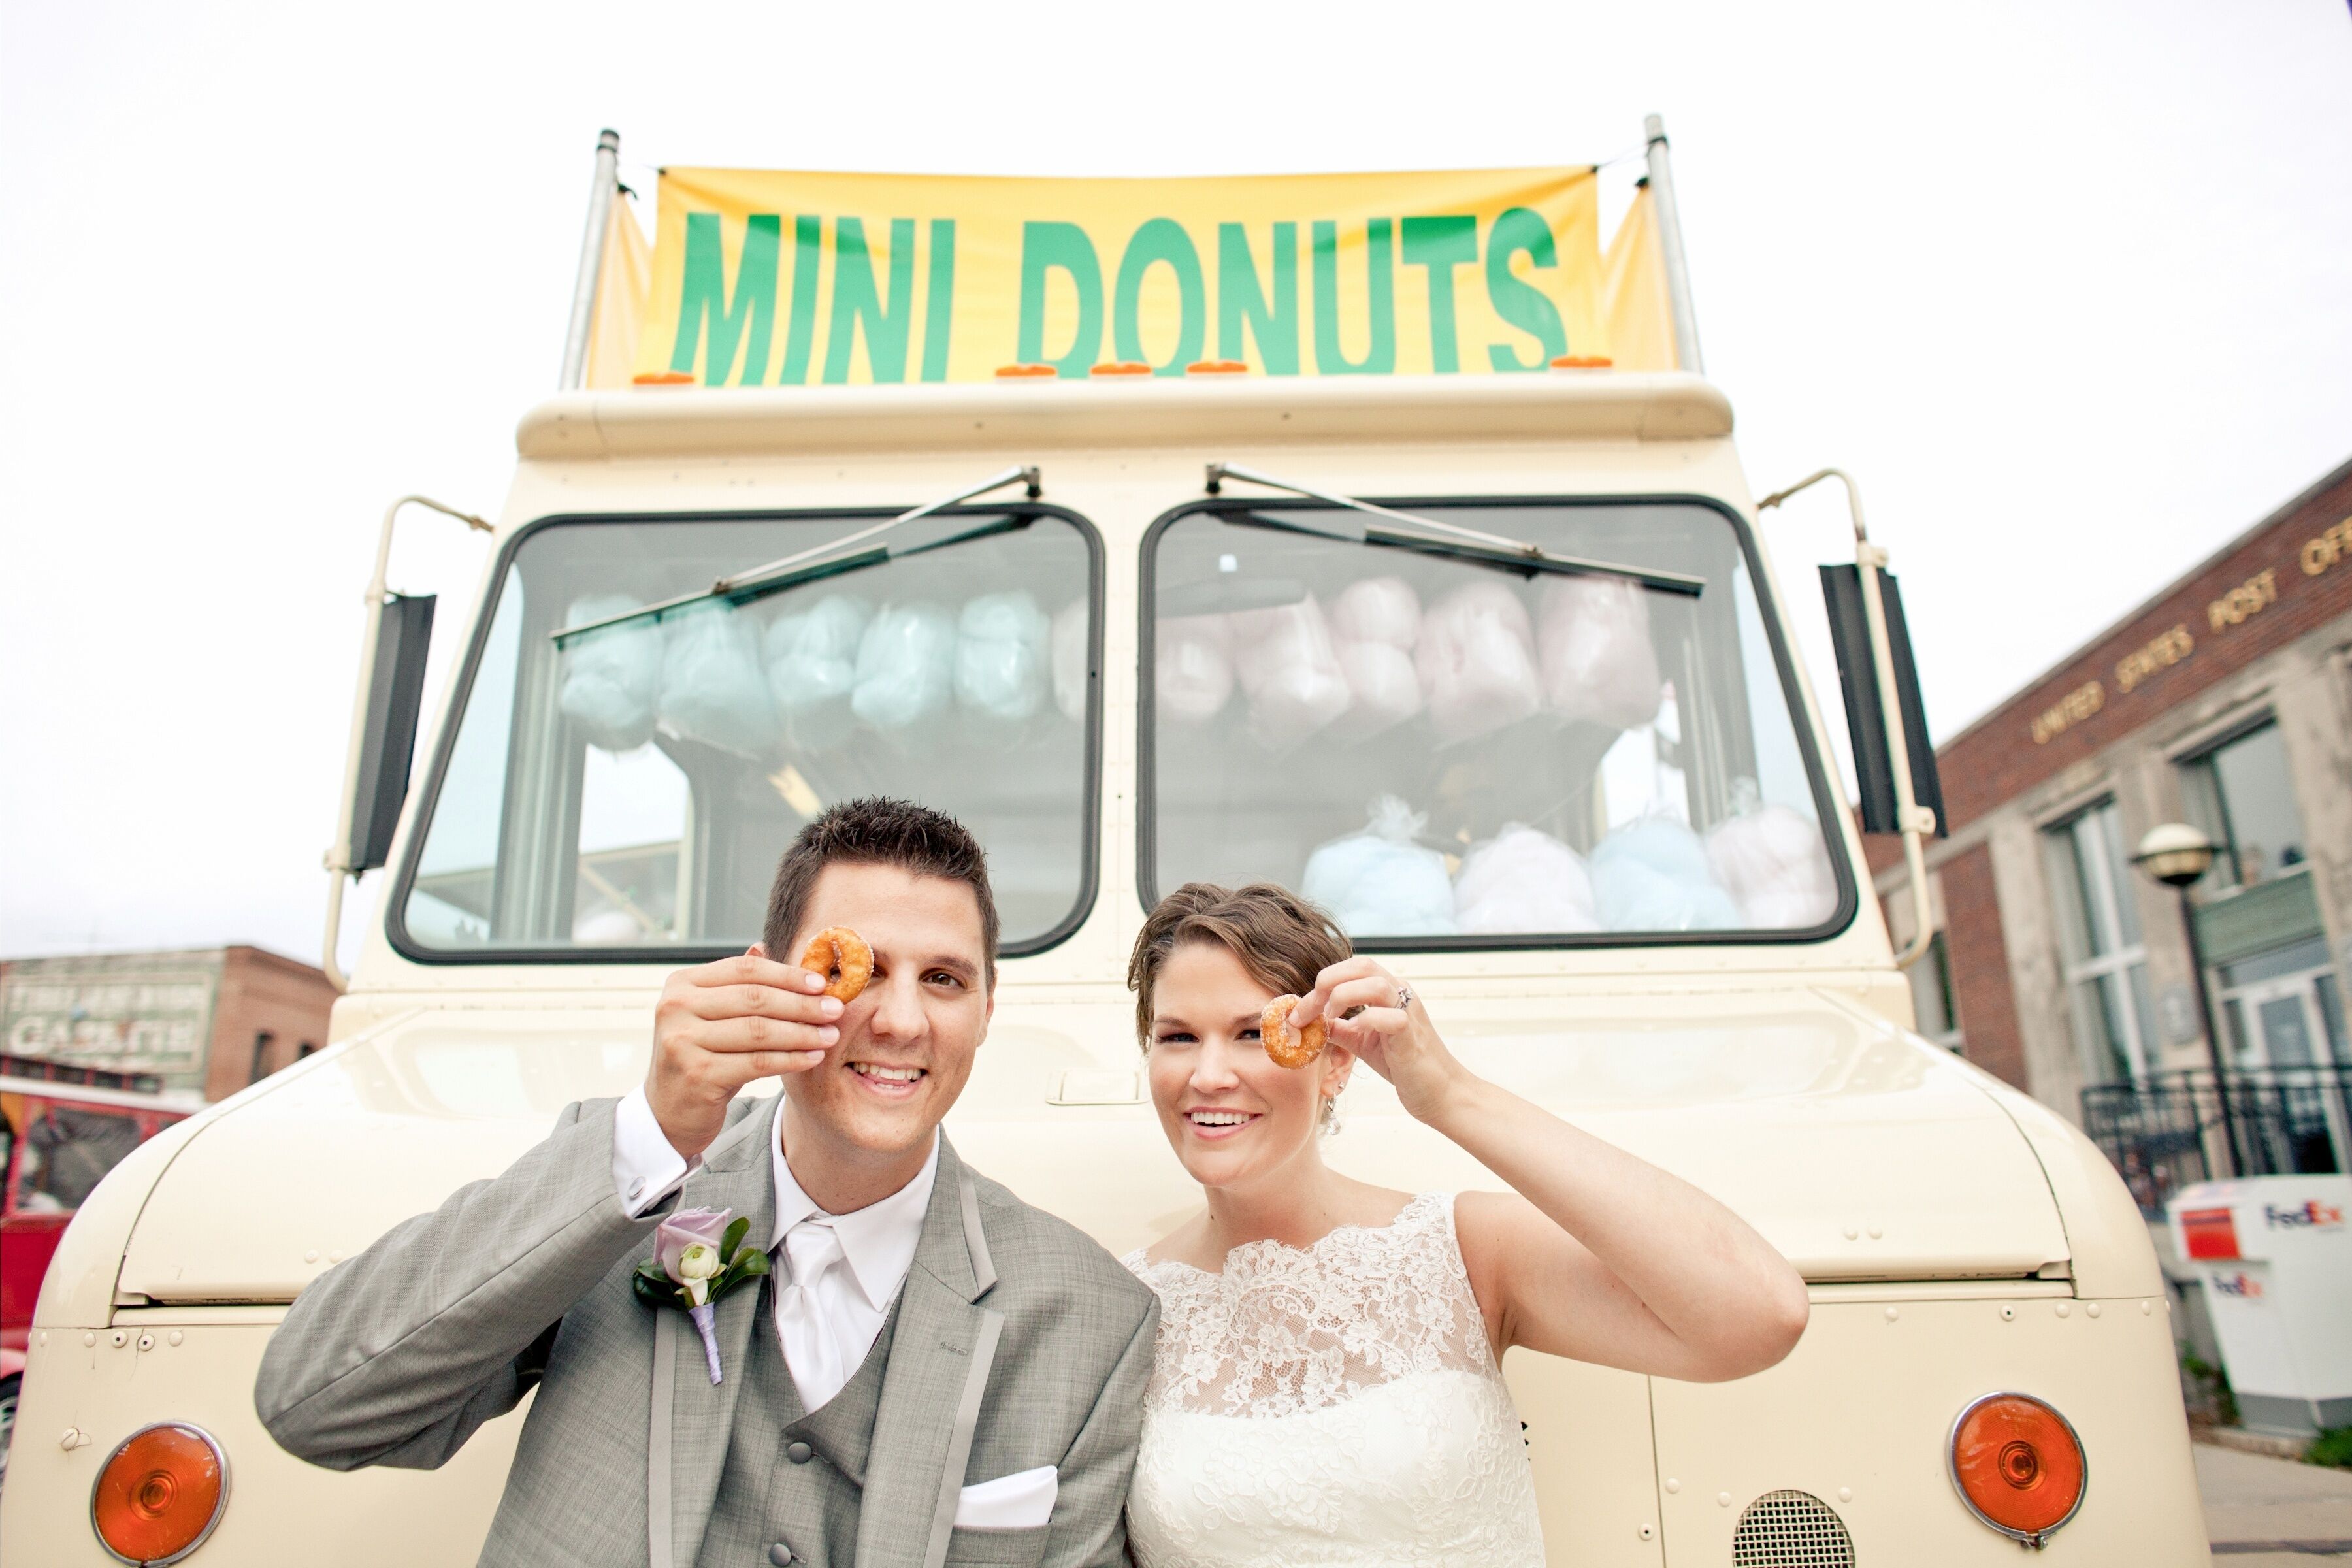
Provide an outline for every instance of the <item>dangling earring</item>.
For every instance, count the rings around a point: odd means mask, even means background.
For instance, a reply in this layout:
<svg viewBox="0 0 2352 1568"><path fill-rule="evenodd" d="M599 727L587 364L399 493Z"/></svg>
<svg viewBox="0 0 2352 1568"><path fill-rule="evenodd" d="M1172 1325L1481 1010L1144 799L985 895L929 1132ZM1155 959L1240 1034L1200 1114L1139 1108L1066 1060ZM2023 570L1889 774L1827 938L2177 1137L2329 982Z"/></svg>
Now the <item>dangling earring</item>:
<svg viewBox="0 0 2352 1568"><path fill-rule="evenodd" d="M1324 1099L1319 1116L1319 1125L1321 1135L1328 1138L1335 1136L1339 1132L1342 1123L1342 1114L1339 1100L1339 1091L1335 1091Z"/></svg>

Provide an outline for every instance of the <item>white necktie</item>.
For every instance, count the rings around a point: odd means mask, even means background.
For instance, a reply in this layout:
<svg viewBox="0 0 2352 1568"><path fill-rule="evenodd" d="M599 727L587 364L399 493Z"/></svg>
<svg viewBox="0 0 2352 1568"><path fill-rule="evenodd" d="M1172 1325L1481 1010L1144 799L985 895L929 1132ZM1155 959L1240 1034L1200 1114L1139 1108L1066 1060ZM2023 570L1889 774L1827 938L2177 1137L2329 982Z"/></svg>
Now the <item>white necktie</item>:
<svg viewBox="0 0 2352 1568"><path fill-rule="evenodd" d="M826 1404L846 1383L851 1373L845 1361L840 1337L818 1297L817 1287L828 1272L845 1262L841 1241L829 1217L814 1215L791 1228L784 1241L791 1279L778 1299L776 1316L786 1361L805 1410L813 1412Z"/></svg>

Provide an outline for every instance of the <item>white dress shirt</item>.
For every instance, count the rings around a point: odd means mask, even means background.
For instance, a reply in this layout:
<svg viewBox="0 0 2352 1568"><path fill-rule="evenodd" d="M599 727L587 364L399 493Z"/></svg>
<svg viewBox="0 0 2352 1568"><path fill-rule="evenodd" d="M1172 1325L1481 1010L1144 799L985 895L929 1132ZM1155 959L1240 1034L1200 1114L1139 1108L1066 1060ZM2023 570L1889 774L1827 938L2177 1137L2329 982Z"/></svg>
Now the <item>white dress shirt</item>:
<svg viewBox="0 0 2352 1568"><path fill-rule="evenodd" d="M775 1226L766 1246L776 1254L794 1227L812 1220L829 1224L837 1236L845 1265L827 1269L814 1284L814 1305L838 1352L833 1365L810 1364L806 1351L795 1359L794 1335L783 1324L789 1279L788 1249L775 1258L779 1271L772 1294L778 1334L805 1409L815 1410L831 1398L867 1356L911 1268L936 1180L940 1143L935 1131L929 1158L917 1176L898 1191L864 1208L843 1215L827 1215L806 1194L791 1173L781 1142L782 1099L780 1095L767 1141L776 1202ZM634 1216L668 1197L701 1163L684 1161L662 1131L641 1086L620 1102L615 1116L613 1171L616 1191L625 1212Z"/></svg>

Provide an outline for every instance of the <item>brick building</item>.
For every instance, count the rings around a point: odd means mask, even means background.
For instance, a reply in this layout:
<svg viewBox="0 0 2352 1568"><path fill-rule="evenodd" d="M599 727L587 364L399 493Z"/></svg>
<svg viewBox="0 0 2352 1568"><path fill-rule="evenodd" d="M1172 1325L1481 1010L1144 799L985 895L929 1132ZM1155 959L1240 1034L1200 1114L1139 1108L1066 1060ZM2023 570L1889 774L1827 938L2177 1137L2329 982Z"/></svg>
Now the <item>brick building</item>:
<svg viewBox="0 0 2352 1568"><path fill-rule="evenodd" d="M149 1092L193 1091L207 1101L225 1098L322 1046L336 990L320 969L260 949L240 945L212 949L0 961L0 1076Z"/></svg>
<svg viewBox="0 0 2352 1568"><path fill-rule="evenodd" d="M2201 828L2221 851L2191 900L2231 1071L2329 1081L2338 1100L2352 1056L2345 1007L2352 967L2352 463L2347 463L2242 534L1938 749L1950 837L1931 845L1928 864L1937 942L1913 975L1924 1028L2063 1113L2081 1121L2086 1088L2150 1096L2210 1062L2177 895L2135 870L2128 858L2149 827L2183 819ZM1876 886L1899 939L1909 936L1911 903L1896 839L1870 840ZM2352 1131L2329 1109L2300 1168L2352 1152ZM2165 1183L2140 1184L2147 1203Z"/></svg>

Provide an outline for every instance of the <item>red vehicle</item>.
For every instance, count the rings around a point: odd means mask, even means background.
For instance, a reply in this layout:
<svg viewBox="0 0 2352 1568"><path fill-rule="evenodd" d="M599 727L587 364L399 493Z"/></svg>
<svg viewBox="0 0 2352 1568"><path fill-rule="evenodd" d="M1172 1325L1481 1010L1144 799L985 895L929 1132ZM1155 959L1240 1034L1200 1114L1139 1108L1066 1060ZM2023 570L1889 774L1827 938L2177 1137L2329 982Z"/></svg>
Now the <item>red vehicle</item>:
<svg viewBox="0 0 2352 1568"><path fill-rule="evenodd" d="M133 1149L163 1128L202 1108L202 1098L189 1091L142 1093L13 1076L0 1076L0 1483L5 1479L31 1321L45 1271L73 1214L98 1182Z"/></svg>

